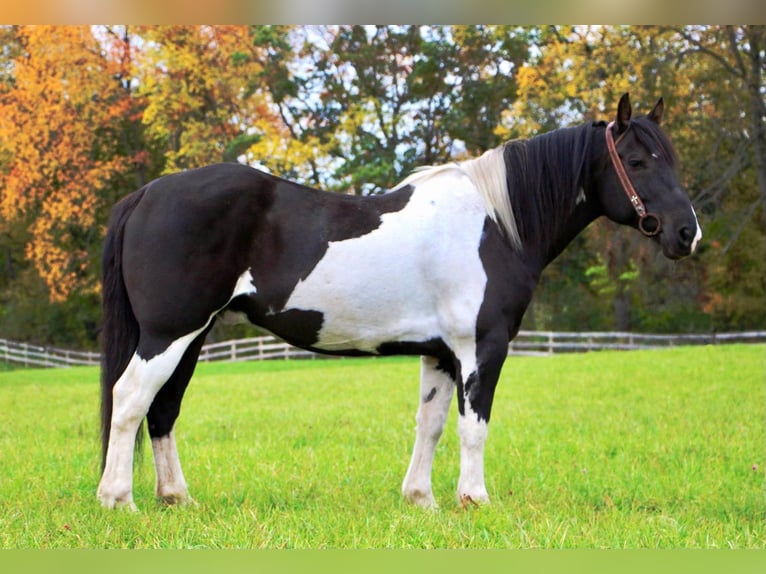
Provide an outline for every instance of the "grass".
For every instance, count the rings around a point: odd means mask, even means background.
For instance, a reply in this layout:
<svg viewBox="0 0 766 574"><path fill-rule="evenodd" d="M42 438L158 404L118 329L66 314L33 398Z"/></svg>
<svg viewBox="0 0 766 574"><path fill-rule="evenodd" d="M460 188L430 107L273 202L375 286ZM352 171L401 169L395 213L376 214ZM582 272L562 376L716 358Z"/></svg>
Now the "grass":
<svg viewBox="0 0 766 574"><path fill-rule="evenodd" d="M487 486L494 503L486 507L463 509L454 500L459 465L454 402L449 426L436 453L433 488L441 509L431 512L407 505L398 494L414 438L418 361L411 358L303 361L200 365L189 389L177 427L180 454L196 506L166 507L154 501L150 448L136 474L134 495L140 510L136 513L101 510L95 499L99 460L97 429L98 371L92 368L0 371L0 470L0 548L754 548L766 547L764 500L764 389L766 345L736 345L622 353L607 352L539 358L509 358L497 391L486 455Z"/></svg>

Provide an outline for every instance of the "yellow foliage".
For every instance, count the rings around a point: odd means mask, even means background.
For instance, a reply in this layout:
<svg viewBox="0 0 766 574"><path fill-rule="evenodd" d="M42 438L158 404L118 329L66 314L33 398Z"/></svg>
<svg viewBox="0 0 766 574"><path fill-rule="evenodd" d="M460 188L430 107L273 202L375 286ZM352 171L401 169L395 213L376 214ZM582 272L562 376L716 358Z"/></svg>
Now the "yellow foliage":
<svg viewBox="0 0 766 574"><path fill-rule="evenodd" d="M260 69L260 60L246 26L153 26L139 28L148 47L139 55L139 92L146 100L142 121L150 138L160 143L165 149L165 173L201 166L222 160L226 146L235 138L253 125L256 113L262 109L263 96L251 94L248 85Z"/></svg>

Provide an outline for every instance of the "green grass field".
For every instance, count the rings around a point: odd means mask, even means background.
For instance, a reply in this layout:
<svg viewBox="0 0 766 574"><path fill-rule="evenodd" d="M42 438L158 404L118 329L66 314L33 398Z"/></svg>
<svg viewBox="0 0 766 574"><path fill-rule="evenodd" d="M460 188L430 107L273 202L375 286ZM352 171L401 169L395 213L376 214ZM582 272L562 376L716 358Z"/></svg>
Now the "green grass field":
<svg viewBox="0 0 766 574"><path fill-rule="evenodd" d="M101 510L94 495L99 476L98 371L90 367L61 370L0 370L0 548L758 548L766 546L764 489L766 345L734 345L623 353L612 352L508 359L497 391L486 454L487 484L493 504L463 510L454 500L459 465L454 402L449 426L436 453L433 490L441 507L435 512L412 507L398 493L412 447L418 390L418 360L411 358L301 361L200 365L189 389L176 430L183 467L197 505L165 508L153 499L154 472L149 448L136 474L135 497L139 512Z"/></svg>

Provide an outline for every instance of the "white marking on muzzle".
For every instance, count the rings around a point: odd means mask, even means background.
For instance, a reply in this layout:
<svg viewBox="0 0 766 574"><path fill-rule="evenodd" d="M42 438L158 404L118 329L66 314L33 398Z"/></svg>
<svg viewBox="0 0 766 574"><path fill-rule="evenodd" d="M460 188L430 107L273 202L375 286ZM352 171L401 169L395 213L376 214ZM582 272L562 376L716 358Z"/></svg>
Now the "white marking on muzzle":
<svg viewBox="0 0 766 574"><path fill-rule="evenodd" d="M697 218L696 213L692 206L692 212L694 216L696 225L696 233L691 246L691 255L695 252L698 244L702 237L702 231Z"/></svg>

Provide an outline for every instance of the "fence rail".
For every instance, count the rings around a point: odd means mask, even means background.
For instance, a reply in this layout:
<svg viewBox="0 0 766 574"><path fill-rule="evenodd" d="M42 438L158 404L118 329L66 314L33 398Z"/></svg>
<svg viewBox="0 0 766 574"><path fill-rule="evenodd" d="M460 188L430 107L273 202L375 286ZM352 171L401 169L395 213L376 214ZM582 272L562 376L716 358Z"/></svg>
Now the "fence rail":
<svg viewBox="0 0 766 574"><path fill-rule="evenodd" d="M625 332L562 332L520 331L518 335L509 345L509 355L520 354L538 354L547 355L564 352L583 352L605 350L637 350L654 349L686 345L710 345L740 342L754 343L766 341L766 331L751 331L731 333L689 334L649 334Z"/></svg>
<svg viewBox="0 0 766 574"><path fill-rule="evenodd" d="M91 365L98 365L100 361L100 354L96 352L85 352L38 346L29 344L0 339L0 360L9 363L21 364L25 366L56 367Z"/></svg>
<svg viewBox="0 0 766 574"><path fill-rule="evenodd" d="M621 332L583 332L521 331L509 346L508 355L550 355L556 353L586 352L604 350L631 350L654 349L685 345L710 345L740 342L751 343L766 342L766 331L751 331L731 333L687 334L670 335ZM228 361L311 359L323 356L318 354L292 346L273 336L262 336L203 345L199 361ZM99 365L100 353L75 351L33 345L0 339L0 361L28 366L61 367L80 365Z"/></svg>

